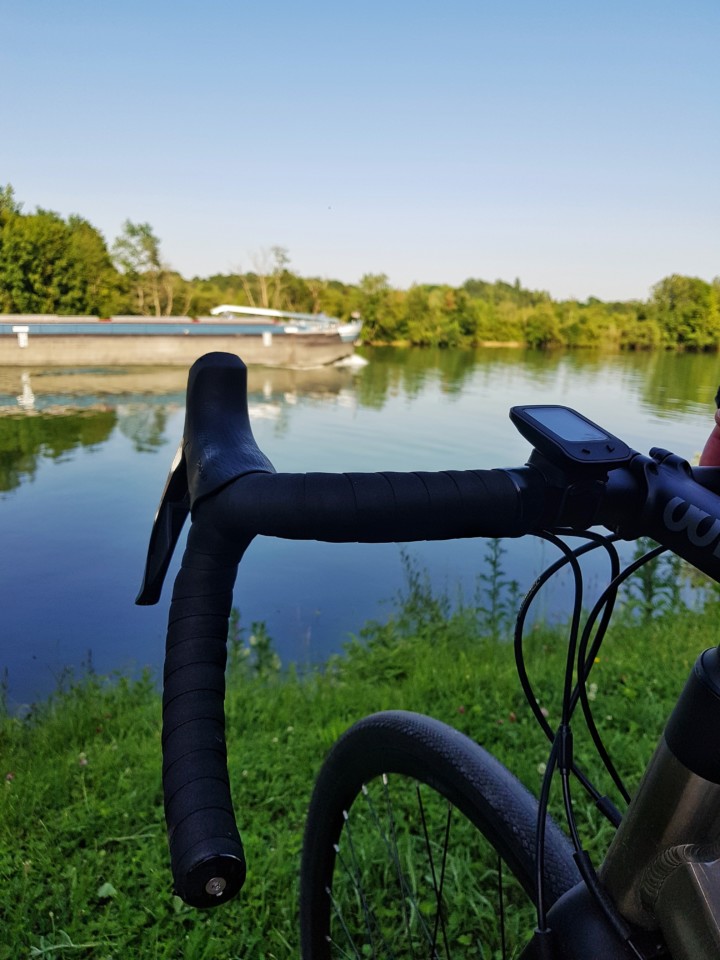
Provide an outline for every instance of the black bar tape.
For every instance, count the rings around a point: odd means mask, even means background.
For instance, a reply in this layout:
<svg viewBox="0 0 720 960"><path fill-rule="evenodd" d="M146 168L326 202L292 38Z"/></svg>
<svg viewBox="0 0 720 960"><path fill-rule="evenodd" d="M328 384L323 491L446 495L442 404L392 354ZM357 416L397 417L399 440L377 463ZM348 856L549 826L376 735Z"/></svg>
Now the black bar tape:
<svg viewBox="0 0 720 960"><path fill-rule="evenodd" d="M542 505L539 501L528 510L529 498L523 498L507 471L448 471L439 473L253 474L239 478L218 494L209 505L226 527L239 537L248 533L294 539L312 539L330 542L403 542L474 537L519 536L537 527Z"/></svg>
<svg viewBox="0 0 720 960"><path fill-rule="evenodd" d="M315 539L336 542L394 542L478 536L510 536L526 532L537 522L538 500L521 496L516 482L504 471L449 471L441 473L289 474L252 473L239 478L195 506L185 554L174 586L167 637L163 701L163 781L166 819L175 889L185 902L200 907L221 904L238 892L245 878L245 855L234 819L227 768L224 713L226 646L232 594L238 563L256 533L294 539Z"/></svg>
<svg viewBox="0 0 720 960"><path fill-rule="evenodd" d="M521 496L525 482L503 471L277 475L253 440L246 408L246 369L236 357L214 353L195 363L190 374L183 453L193 522L181 568L174 587L167 637L163 702L163 779L166 819L175 889L185 902L200 907L222 904L240 890L245 876L245 858L234 818L227 768L224 711L226 647L229 615L238 563L255 534L336 542L399 542L481 536L515 536L536 528L542 507L542 495Z"/></svg>
<svg viewBox="0 0 720 960"><path fill-rule="evenodd" d="M241 841L234 819L227 768L224 711L226 648L228 624L237 565L252 537L231 542L217 534L210 525L194 523L189 533L186 551L174 587L168 626L163 693L163 785L172 871L176 892L186 903L203 908L225 902L238 892L245 878L245 860Z"/></svg>

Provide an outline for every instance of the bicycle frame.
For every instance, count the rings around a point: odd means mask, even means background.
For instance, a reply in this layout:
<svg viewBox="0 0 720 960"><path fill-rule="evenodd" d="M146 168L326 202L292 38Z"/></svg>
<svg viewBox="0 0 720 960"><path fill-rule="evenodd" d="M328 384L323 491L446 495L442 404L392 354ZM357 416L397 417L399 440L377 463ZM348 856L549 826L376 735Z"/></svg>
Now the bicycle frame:
<svg viewBox="0 0 720 960"><path fill-rule="evenodd" d="M618 960L666 956L665 946L674 960L715 960L720 954L720 654L712 648L698 659L670 717L660 741L599 870L600 881L619 915L615 928L582 883L562 897L548 913L548 925L552 930L557 954L549 947L548 957L590 957L594 960ZM546 956L535 942L523 954L523 960Z"/></svg>
<svg viewBox="0 0 720 960"><path fill-rule="evenodd" d="M656 917L674 960L704 960L720 955L720 761L720 659L715 648L700 656L669 720L663 736L609 850L600 876L624 917L642 927L650 926Z"/></svg>

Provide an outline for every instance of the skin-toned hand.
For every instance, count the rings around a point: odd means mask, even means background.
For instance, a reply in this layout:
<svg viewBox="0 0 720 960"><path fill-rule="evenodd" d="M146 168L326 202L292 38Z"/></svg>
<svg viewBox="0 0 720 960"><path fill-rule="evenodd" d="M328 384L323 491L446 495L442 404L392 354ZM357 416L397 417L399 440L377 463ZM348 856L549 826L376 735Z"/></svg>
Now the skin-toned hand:
<svg viewBox="0 0 720 960"><path fill-rule="evenodd" d="M700 458L700 465L705 466L720 466L720 408L715 412L715 425L705 445Z"/></svg>

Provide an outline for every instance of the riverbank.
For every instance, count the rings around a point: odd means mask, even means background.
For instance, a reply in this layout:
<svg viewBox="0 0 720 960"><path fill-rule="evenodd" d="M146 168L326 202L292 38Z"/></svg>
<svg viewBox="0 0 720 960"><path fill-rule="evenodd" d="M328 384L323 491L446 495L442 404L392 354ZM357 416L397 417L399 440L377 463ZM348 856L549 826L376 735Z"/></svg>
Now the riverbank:
<svg viewBox="0 0 720 960"><path fill-rule="evenodd" d="M160 701L153 679L108 681L92 675L70 684L24 719L0 717L0 922L3 931L0 960L32 956L58 960L69 955L107 960L129 957L194 960L265 960L297 957L297 877L304 815L313 778L330 743L356 718L378 709L403 708L430 713L473 735L511 767L535 791L547 748L522 699L509 645L475 638L476 620L466 608L451 614L446 604L415 588L386 624L369 624L347 653L306 676L280 671L264 631L253 624L255 643L235 626L231 645L227 702L229 758L233 793L249 865L247 884L237 900L214 912L192 910L173 897L167 861L160 782ZM680 611L656 619L642 635L629 621L612 629L593 674L596 715L614 760L633 787L698 651L715 643L714 615ZM564 644L561 633L537 628L529 640L529 668L552 722L556 720ZM592 809L579 802L579 820L587 826L590 855L598 853L598 826ZM607 786L584 736L576 735L576 749L585 769Z"/></svg>

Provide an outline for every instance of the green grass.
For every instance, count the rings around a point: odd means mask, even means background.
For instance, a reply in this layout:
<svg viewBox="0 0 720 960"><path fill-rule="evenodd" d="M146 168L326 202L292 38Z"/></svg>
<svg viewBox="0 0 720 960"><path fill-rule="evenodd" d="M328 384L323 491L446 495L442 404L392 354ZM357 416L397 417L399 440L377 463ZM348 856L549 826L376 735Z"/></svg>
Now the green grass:
<svg viewBox="0 0 720 960"><path fill-rule="evenodd" d="M314 775L331 743L353 721L371 711L399 707L430 713L471 734L508 764L535 791L547 750L522 698L509 644L476 638L478 612L466 607L452 613L446 600L433 598L416 576L410 592L388 624L370 624L343 657L333 658L323 670L304 677L278 672L264 634L256 625L251 656L244 655L236 624L227 694L228 740L233 794L248 861L248 882L238 898L216 912L188 909L172 893L165 840L160 778L160 702L152 679L108 681L91 675L36 708L27 719L0 718L0 958L181 958L185 960L256 960L298 957L296 890L304 815ZM662 616L639 629L626 618L609 635L594 672L596 714L614 759L632 786L636 783L698 651L715 643L714 616L682 610ZM529 636L530 670L552 721L557 720L564 640L561 631L537 627ZM579 813L590 852L597 858L607 836L592 808L580 800ZM608 791L607 783L579 732L576 752Z"/></svg>

